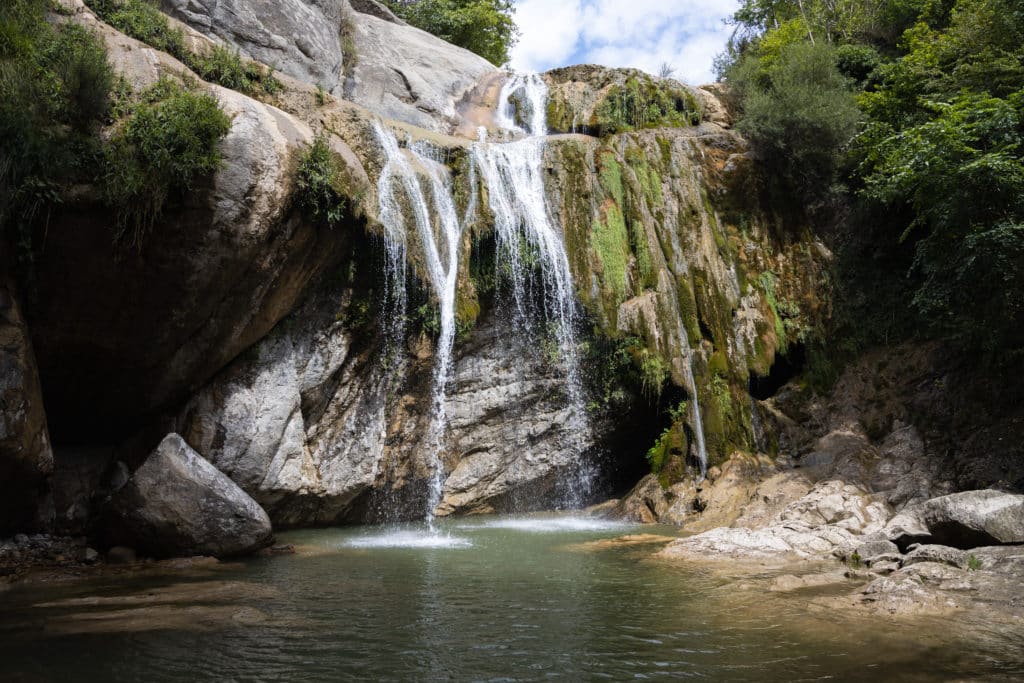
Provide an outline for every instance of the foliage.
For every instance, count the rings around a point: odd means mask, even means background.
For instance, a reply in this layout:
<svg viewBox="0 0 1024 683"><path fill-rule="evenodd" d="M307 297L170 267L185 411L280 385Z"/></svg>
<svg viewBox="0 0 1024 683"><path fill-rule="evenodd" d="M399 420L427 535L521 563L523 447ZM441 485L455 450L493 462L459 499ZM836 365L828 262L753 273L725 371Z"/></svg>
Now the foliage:
<svg viewBox="0 0 1024 683"><path fill-rule="evenodd" d="M348 188L346 167L338 155L331 150L329 142L325 135L319 135L299 160L296 194L299 205L310 219L332 228L340 224L346 214L346 208L348 200Z"/></svg>
<svg viewBox="0 0 1024 683"><path fill-rule="evenodd" d="M837 319L845 336L834 345L839 348L893 341L892 335L920 335L952 342L970 357L1000 364L1024 362L1024 303L1021 296L1024 271L1024 8L1017 0L880 0L870 3L836 3L829 0L744 0L734 19L737 29L727 54L718 62L740 109L739 127L757 143L766 166L803 187L826 191L837 180L845 180L846 217L833 238L838 246L842 309ZM856 102L862 114L858 133L844 145L858 118L851 117L846 86L856 87ZM818 93L802 90L801 81L819 83ZM802 149L801 138L817 148ZM825 122L819 128L800 121Z"/></svg>
<svg viewBox="0 0 1024 683"><path fill-rule="evenodd" d="M472 51L498 66L507 63L519 33L513 20L514 4L511 0L385 0L385 4L402 19L453 44Z"/></svg>
<svg viewBox="0 0 1024 683"><path fill-rule="evenodd" d="M155 0L86 0L86 4L104 21L123 33L185 62L188 55L182 31L171 27L167 18L159 9Z"/></svg>
<svg viewBox="0 0 1024 683"><path fill-rule="evenodd" d="M191 53L186 60L189 65L201 79L213 83L251 95L263 94L273 95L281 91L282 86L274 76L272 71L255 62L243 62L238 51L216 44L208 54L203 55Z"/></svg>
<svg viewBox="0 0 1024 683"><path fill-rule="evenodd" d="M23 255L30 255L33 229L61 199L62 186L78 179L88 179L92 174L98 141L92 134L108 113L113 76L101 41L92 33L76 25L51 26L45 19L47 5L44 0L12 0L0 6L0 232L18 244Z"/></svg>
<svg viewBox="0 0 1024 683"><path fill-rule="evenodd" d="M111 143L107 159L107 174L104 184L107 201L119 211L118 240L139 247L170 198L191 189L197 179L209 175L219 168L222 159L217 144L230 131L231 122L213 97L163 78L141 94L140 101Z"/></svg>
<svg viewBox="0 0 1024 683"><path fill-rule="evenodd" d="M839 72L835 48L828 45L799 41L785 45L768 61L756 54L743 57L729 74L740 102L742 116L737 126L753 143L764 166L776 198L792 198L802 204L826 197L835 182L842 150L855 134L860 116L851 89L850 81Z"/></svg>
<svg viewBox="0 0 1024 683"><path fill-rule="evenodd" d="M970 571L976 571L981 569L983 565L981 560L973 553L968 555L967 562L967 569Z"/></svg>
<svg viewBox="0 0 1024 683"><path fill-rule="evenodd" d="M176 58L185 64L204 80L251 95L273 95L281 90L281 83L273 76L273 71L253 62L243 63L239 52L217 44L209 52L199 53L188 50L182 30L172 27L167 17L159 9L155 0L86 0L86 4L103 20L120 31Z"/></svg>
<svg viewBox="0 0 1024 683"><path fill-rule="evenodd" d="M597 132L601 136L614 134L630 130L657 127L679 127L699 124L701 119L700 108L692 94L684 88L674 86L666 82L659 82L645 75L641 78L629 78L624 85L613 85L598 106L596 113Z"/></svg>
<svg viewBox="0 0 1024 683"><path fill-rule="evenodd" d="M664 385L668 379L669 374L668 367L659 355L643 347L638 354L638 359L643 393L649 398L660 399Z"/></svg>

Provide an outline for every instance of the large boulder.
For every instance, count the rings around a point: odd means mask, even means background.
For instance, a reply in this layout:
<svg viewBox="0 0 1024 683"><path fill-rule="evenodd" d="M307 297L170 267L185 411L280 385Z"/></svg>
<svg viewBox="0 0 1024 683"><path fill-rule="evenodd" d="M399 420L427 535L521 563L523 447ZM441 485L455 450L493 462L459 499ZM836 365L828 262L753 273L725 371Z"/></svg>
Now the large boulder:
<svg viewBox="0 0 1024 683"><path fill-rule="evenodd" d="M233 482L197 453L177 433L167 435L123 487L113 495L108 505L107 535L111 544L131 546L156 557L205 555L227 557L245 554L267 546L272 540L271 523L265 511Z"/></svg>
<svg viewBox="0 0 1024 683"><path fill-rule="evenodd" d="M1015 495L992 490L976 490L963 492L932 499L924 504L922 518L932 537L932 542L966 549L983 546L1024 543L1024 495Z"/></svg>
<svg viewBox="0 0 1024 683"><path fill-rule="evenodd" d="M27 329L11 283L0 278L0 533L25 530L46 524L39 504L47 487L47 479L53 468L53 455L50 447L46 416L34 356Z"/></svg>
<svg viewBox="0 0 1024 683"><path fill-rule="evenodd" d="M234 357L264 336L304 296L308 283L338 260L350 230L322 230L301 216L292 200L296 155L314 139L311 128L291 115L228 89L207 86L232 120L232 128L220 146L223 162L217 174L199 183L180 204L169 208L136 249L114 244L117 220L105 206L91 200L69 201L51 217L45 250L34 262L35 278L24 298L55 440L66 443L84 434L121 436L129 424L182 401ZM162 74L188 74L180 63L95 21L91 14L81 13L72 18L97 30L106 42L111 63L137 90L146 87Z"/></svg>
<svg viewBox="0 0 1024 683"><path fill-rule="evenodd" d="M358 55L345 86L345 97L380 115L437 132L448 132L456 128L460 120L458 105L485 77L497 73L497 68L478 55L450 44L422 30L362 12L352 14L354 25L353 41Z"/></svg>
<svg viewBox="0 0 1024 683"><path fill-rule="evenodd" d="M246 56L271 66L292 77L314 84L319 84L330 92L340 94L346 57L339 38L344 22L352 20L344 0L162 0L163 10L199 31L235 46Z"/></svg>

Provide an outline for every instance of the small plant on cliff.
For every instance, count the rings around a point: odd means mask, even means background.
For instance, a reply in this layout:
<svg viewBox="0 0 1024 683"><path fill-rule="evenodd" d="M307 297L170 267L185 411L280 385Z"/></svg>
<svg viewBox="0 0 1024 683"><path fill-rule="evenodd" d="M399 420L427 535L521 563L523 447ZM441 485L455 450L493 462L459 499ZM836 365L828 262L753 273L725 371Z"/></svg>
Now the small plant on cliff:
<svg viewBox="0 0 1024 683"><path fill-rule="evenodd" d="M185 46L183 31L171 27L167 18L159 9L155 1L145 0L85 0L87 6L91 9L104 21L118 30L159 50L167 53L182 61L187 61L188 52Z"/></svg>
<svg viewBox="0 0 1024 683"><path fill-rule="evenodd" d="M968 555L967 562L967 566L968 570L972 571L976 571L982 569L982 562L974 553Z"/></svg>
<svg viewBox="0 0 1024 683"><path fill-rule="evenodd" d="M186 61L189 65L203 80L251 95L267 94L272 96L282 89L280 82L274 77L273 71L255 62L243 62L239 52L216 44L208 54L190 54Z"/></svg>
<svg viewBox="0 0 1024 683"><path fill-rule="evenodd" d="M222 162L218 144L230 131L231 121L213 97L163 77L142 93L140 100L111 143L107 156L107 176L104 183L107 201L119 211L117 241L138 247L171 198L191 190L197 180L216 171Z"/></svg>
<svg viewBox="0 0 1024 683"><path fill-rule="evenodd" d="M62 187L94 177L99 140L94 131L108 115L113 77L102 41L88 30L76 25L52 26L46 19L47 3L43 0L5 0L0 6L0 231L18 246L23 258L31 258L34 228L46 220L52 207L61 202Z"/></svg>
<svg viewBox="0 0 1024 683"><path fill-rule="evenodd" d="M104 21L120 31L176 58L185 64L204 80L251 95L273 95L280 91L282 86L273 75L273 71L253 62L244 63L238 51L217 44L208 52L194 52L187 47L182 30L172 27L168 17L159 10L157 3L150 0L86 0L86 4Z"/></svg>
<svg viewBox="0 0 1024 683"><path fill-rule="evenodd" d="M331 149L326 135L319 135L300 158L296 186L296 196L299 206L311 220L333 228L344 219L348 200L347 179L344 163Z"/></svg>

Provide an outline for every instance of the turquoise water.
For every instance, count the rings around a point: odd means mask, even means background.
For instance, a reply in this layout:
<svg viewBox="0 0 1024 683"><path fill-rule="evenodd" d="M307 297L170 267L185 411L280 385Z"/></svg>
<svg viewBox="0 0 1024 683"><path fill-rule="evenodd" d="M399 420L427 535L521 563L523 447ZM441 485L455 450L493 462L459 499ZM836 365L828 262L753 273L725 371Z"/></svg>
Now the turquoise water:
<svg viewBox="0 0 1024 683"><path fill-rule="evenodd" d="M942 680L1024 676L1024 653L1012 636L988 638L983 645L959 641L942 622L917 622L913 628L884 619L856 620L843 613L809 609L806 598L779 596L697 569L650 559L651 546L595 547L594 542L631 533L674 533L668 529L626 526L560 516L445 521L434 535L417 526L306 531L282 535L281 540L297 545L298 554L192 571L54 585L17 585L0 595L0 679L19 681L494 681L694 679L755 681L836 680Z"/></svg>

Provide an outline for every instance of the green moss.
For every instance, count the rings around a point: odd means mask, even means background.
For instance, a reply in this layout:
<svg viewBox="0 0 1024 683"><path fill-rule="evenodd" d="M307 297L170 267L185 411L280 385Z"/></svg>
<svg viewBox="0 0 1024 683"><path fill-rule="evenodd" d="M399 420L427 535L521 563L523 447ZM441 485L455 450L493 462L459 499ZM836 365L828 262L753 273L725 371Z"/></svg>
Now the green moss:
<svg viewBox="0 0 1024 683"><path fill-rule="evenodd" d="M727 354L723 351L719 350L712 354L708 362L708 372L714 377L725 378L729 376L729 364Z"/></svg>
<svg viewBox="0 0 1024 683"><path fill-rule="evenodd" d="M630 253L629 240L624 218L618 205L611 201L606 201L601 210L601 218L595 220L592 227L590 244L600 266L600 276L605 290L611 294L611 308L617 307L625 298L627 287L627 278Z"/></svg>
<svg viewBox="0 0 1024 683"><path fill-rule="evenodd" d="M681 472L673 473L668 471L674 461L681 464L685 458L689 445L686 432L686 419L689 409L687 401L683 401L668 412L671 422L647 452L646 457L652 473L659 476L663 486L669 484L673 478L672 474L681 474Z"/></svg>
<svg viewBox="0 0 1024 683"><path fill-rule="evenodd" d="M683 321L691 346L696 346L700 341L702 337L699 324L696 300L689 280L686 275L678 275L677 280L677 297L678 309Z"/></svg>
<svg viewBox="0 0 1024 683"><path fill-rule="evenodd" d="M765 271L757 278L764 294L765 300L769 307L773 318L779 351L785 355L788 345L786 332L784 323L780 314L779 305L776 295L776 287L777 277L775 273L771 271Z"/></svg>
<svg viewBox="0 0 1024 683"><path fill-rule="evenodd" d="M621 207L624 201L624 192L622 176L622 168L613 151L609 150L604 150L599 153L597 160L599 182L606 193Z"/></svg>

